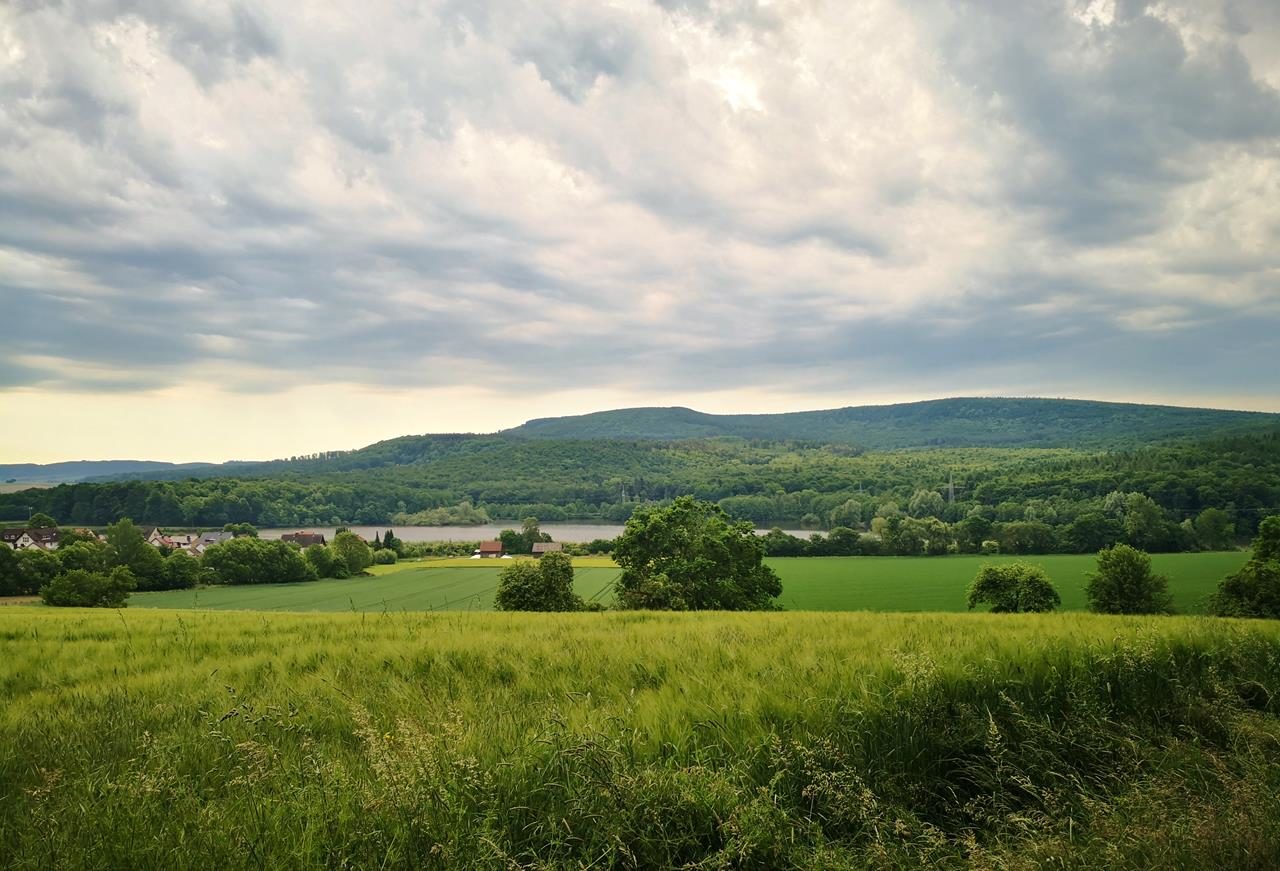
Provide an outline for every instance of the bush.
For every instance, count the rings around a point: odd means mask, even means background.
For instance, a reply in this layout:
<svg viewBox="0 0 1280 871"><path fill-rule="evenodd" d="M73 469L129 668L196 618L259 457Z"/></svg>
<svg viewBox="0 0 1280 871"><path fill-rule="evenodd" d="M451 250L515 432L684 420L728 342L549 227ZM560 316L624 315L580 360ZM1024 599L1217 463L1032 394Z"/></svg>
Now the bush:
<svg viewBox="0 0 1280 871"><path fill-rule="evenodd" d="M189 589L195 587L203 577L203 568L199 560L181 551L176 551L164 559L164 568L161 589L173 590L178 589Z"/></svg>
<svg viewBox="0 0 1280 871"><path fill-rule="evenodd" d="M17 552L17 564L18 594L23 595L35 595L61 572L61 564L53 553L36 548L28 548Z"/></svg>
<svg viewBox="0 0 1280 871"><path fill-rule="evenodd" d="M1260 524L1259 533L1253 544L1253 556L1240 571L1222 581L1217 592L1210 598L1210 612L1220 616L1264 618L1280 618L1280 517L1269 517Z"/></svg>
<svg viewBox="0 0 1280 871"><path fill-rule="evenodd" d="M998 541L994 540L985 540L981 542L980 551L981 555L998 555L1000 552L1000 545Z"/></svg>
<svg viewBox="0 0 1280 871"><path fill-rule="evenodd" d="M337 533L331 546L335 556L343 561L351 575L361 574L363 570L373 563L373 551L361 537L349 531L344 530Z"/></svg>
<svg viewBox="0 0 1280 871"><path fill-rule="evenodd" d="M398 557L394 550L386 548L382 548L373 551L372 558L373 564L378 565L387 565L396 564Z"/></svg>
<svg viewBox="0 0 1280 871"><path fill-rule="evenodd" d="M237 585L243 584L286 583L315 580L316 574L297 548L279 540L265 540L249 537L239 537L210 547L203 556L204 565L213 575L212 582Z"/></svg>
<svg viewBox="0 0 1280 871"><path fill-rule="evenodd" d="M1087 576L1086 594L1090 610L1099 613L1122 614L1172 613L1172 599L1168 591L1168 579L1152 572L1150 555L1123 543L1113 547L1099 551L1097 571Z"/></svg>
<svg viewBox="0 0 1280 871"><path fill-rule="evenodd" d="M971 611L978 604L990 604L992 613L1045 612L1055 610L1060 603L1060 596L1041 567L1020 562L998 565L983 565L968 590L968 607Z"/></svg>
<svg viewBox="0 0 1280 871"><path fill-rule="evenodd" d="M337 557L331 547L314 543L305 550L304 557L318 578L327 578L344 579L350 577L350 573L344 560Z"/></svg>
<svg viewBox="0 0 1280 871"><path fill-rule="evenodd" d="M120 565L109 572L91 572L83 570L73 570L60 575L45 585L41 591L42 601L51 606L90 607L125 607L129 593L137 586L131 571Z"/></svg>
<svg viewBox="0 0 1280 871"><path fill-rule="evenodd" d="M504 567L500 573L495 603L498 610L511 611L577 611L585 609L583 601L573 590L574 571L570 557L562 553L548 553L537 562L519 561Z"/></svg>

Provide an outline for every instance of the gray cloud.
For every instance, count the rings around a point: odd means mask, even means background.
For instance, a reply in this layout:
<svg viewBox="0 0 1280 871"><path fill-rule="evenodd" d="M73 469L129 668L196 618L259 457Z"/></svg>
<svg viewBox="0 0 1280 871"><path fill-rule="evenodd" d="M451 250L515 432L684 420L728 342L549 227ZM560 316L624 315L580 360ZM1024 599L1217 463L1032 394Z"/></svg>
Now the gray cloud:
<svg viewBox="0 0 1280 871"><path fill-rule="evenodd" d="M442 2L424 11L385 1L299 12L293 3L79 2L13 4L0 12L0 300L0 388L131 390L208 380L245 392L337 380L388 386L474 384L521 392L549 384L631 391L703 391L750 384L844 397L863 389L950 392L1230 391L1276 396L1262 360L1279 351L1280 71L1264 64L1280 50L1280 23L1265 4L1040 1L1007 8L907 0L855 11L804 2L637 2L628 6Z"/></svg>

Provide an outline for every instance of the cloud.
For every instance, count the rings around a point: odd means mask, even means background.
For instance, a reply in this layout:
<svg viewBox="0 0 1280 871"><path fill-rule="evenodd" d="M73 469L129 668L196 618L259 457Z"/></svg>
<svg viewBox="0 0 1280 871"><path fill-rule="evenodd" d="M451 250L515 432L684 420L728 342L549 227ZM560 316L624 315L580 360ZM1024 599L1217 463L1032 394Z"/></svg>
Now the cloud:
<svg viewBox="0 0 1280 871"><path fill-rule="evenodd" d="M795 386L840 403L873 393L1176 393L1182 384L1279 401L1260 361L1276 356L1280 322L1280 14L1266 1L1040 0L994 11L988 3L890 0L860 4L687 0L614 4L444 0L418 9L388 0L322 5L64 0L0 8L0 390L155 392L214 382L245 395L338 383L394 389L475 387L515 397L551 385L619 397L705 393L749 385L772 396Z"/></svg>

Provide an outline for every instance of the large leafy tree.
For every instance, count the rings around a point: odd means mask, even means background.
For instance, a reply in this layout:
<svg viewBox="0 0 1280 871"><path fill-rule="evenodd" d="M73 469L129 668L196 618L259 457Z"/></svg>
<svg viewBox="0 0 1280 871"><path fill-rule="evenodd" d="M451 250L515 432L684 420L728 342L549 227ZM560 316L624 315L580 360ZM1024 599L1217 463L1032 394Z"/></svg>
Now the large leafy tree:
<svg viewBox="0 0 1280 871"><path fill-rule="evenodd" d="M1260 525L1258 535L1253 542L1253 555L1241 570L1223 580L1210 602L1210 612L1222 616L1269 618L1280 618L1280 515L1266 518Z"/></svg>
<svg viewBox="0 0 1280 871"><path fill-rule="evenodd" d="M42 588L56 577L62 570L61 563L53 553L37 548L28 548L17 552L19 586L18 593L28 595L38 594Z"/></svg>
<svg viewBox="0 0 1280 871"><path fill-rule="evenodd" d="M1121 614L1169 613L1173 610L1166 577L1152 573L1150 555L1123 543L1101 550L1098 554L1097 570L1087 576L1086 593L1090 610L1101 613Z"/></svg>
<svg viewBox="0 0 1280 871"><path fill-rule="evenodd" d="M563 553L549 553L536 562L521 560L504 567L500 573L495 602L498 609L508 611L576 611L584 609L584 602L573 590L574 571L570 557Z"/></svg>
<svg viewBox="0 0 1280 871"><path fill-rule="evenodd" d="M970 611L980 604L990 604L992 613L1045 612L1055 610L1060 603L1060 596L1041 567L1021 562L1015 562L996 565L983 565L969 588L967 604Z"/></svg>
<svg viewBox="0 0 1280 871"><path fill-rule="evenodd" d="M775 598L781 593L781 583L775 572L763 563L765 548L750 522L733 522L720 506L685 495L666 507L642 507L633 514L614 548L614 558L623 569L618 582L620 603L625 607L679 610L763 610L776 608Z"/></svg>
<svg viewBox="0 0 1280 871"><path fill-rule="evenodd" d="M373 563L373 551L365 541L358 535L349 531L344 531L336 534L332 545L335 556L345 563L350 574L357 575Z"/></svg>
<svg viewBox="0 0 1280 871"><path fill-rule="evenodd" d="M127 567L136 580L138 590L164 589L166 585L164 559L156 548L148 543L141 529L126 517L108 527L106 533L109 565Z"/></svg>
<svg viewBox="0 0 1280 871"><path fill-rule="evenodd" d="M9 596L18 595L20 584L18 560L15 551L6 545L0 543L0 596Z"/></svg>

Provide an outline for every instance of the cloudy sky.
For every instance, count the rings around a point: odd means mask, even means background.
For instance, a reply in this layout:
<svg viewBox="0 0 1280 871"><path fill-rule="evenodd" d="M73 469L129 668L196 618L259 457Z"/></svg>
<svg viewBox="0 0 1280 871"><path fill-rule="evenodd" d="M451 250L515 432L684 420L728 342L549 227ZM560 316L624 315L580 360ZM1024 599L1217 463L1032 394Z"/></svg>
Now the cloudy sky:
<svg viewBox="0 0 1280 871"><path fill-rule="evenodd" d="M11 0L0 5L0 462L119 457L184 460L270 457L361 444L414 431L487 431L535 417L641 404L688 405L711 411L773 411L960 395L1070 396L1280 410L1280 5L1271 0L1030 0L1014 3L914 0L359 1Z"/></svg>

